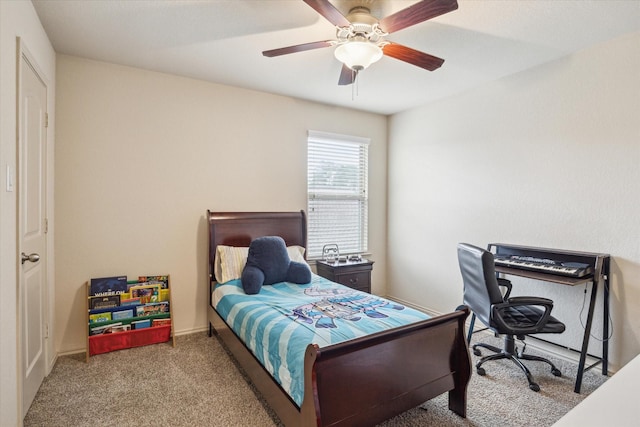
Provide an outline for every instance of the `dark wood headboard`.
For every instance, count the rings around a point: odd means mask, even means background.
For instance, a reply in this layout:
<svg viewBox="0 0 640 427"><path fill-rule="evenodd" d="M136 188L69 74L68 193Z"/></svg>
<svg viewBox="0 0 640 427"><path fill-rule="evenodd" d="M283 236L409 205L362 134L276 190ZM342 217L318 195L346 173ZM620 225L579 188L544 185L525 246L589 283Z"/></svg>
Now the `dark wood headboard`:
<svg viewBox="0 0 640 427"><path fill-rule="evenodd" d="M217 245L223 245L241 247L248 247L253 239L265 236L279 236L283 238L287 246L298 245L306 248L306 216L303 210L296 212L215 212L207 211L209 234L209 268L210 278L213 278L214 264Z"/></svg>

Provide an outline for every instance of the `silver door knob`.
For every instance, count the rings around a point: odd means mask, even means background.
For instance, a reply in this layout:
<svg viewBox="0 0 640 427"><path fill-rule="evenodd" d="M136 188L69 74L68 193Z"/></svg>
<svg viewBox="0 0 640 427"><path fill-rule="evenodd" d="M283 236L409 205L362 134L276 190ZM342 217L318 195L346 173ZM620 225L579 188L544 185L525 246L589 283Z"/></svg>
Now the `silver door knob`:
<svg viewBox="0 0 640 427"><path fill-rule="evenodd" d="M40 257L40 255L36 253L33 253L29 255L27 255L23 252L22 251L21 258L21 264L23 264L27 261L34 262L34 263L39 261Z"/></svg>

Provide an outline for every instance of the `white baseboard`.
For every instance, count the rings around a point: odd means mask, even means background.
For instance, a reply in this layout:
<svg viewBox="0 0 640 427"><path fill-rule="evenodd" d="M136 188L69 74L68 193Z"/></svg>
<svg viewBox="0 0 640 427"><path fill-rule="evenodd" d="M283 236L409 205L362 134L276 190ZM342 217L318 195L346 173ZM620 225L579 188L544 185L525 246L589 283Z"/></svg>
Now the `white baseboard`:
<svg viewBox="0 0 640 427"><path fill-rule="evenodd" d="M208 332L208 327L200 327L202 328L197 328L179 331L174 332L175 336L177 337L185 335L189 335L195 333L204 332ZM82 354L86 353L86 348L82 347L84 348L71 350L63 352L58 352L56 358L58 357L65 356L74 355L82 353Z"/></svg>

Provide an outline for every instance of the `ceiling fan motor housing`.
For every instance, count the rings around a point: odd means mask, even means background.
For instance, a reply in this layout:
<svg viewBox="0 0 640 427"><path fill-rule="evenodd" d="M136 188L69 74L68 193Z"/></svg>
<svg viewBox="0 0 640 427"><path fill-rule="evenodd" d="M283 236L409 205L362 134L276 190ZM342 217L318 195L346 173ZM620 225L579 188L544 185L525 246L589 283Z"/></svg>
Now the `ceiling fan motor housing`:
<svg viewBox="0 0 640 427"><path fill-rule="evenodd" d="M361 6L357 6L351 9L347 17L351 24L346 27L336 27L336 32L339 42L346 42L357 38L366 39L374 43L380 42L384 36L389 35L381 30L378 25L378 21L375 17L371 15L368 8Z"/></svg>

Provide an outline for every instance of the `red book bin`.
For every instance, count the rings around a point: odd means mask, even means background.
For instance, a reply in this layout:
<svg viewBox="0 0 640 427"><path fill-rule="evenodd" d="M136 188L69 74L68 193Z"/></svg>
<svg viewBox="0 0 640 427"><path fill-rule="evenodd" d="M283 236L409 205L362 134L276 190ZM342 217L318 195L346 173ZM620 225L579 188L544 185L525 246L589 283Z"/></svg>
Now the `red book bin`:
<svg viewBox="0 0 640 427"><path fill-rule="evenodd" d="M171 334L171 325L159 326L121 332L102 334L88 337L89 345L89 351L91 356L95 355L128 348L143 346L151 344L166 342L170 340Z"/></svg>

